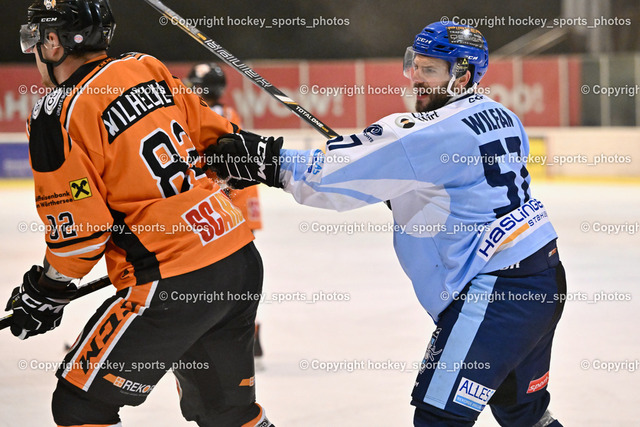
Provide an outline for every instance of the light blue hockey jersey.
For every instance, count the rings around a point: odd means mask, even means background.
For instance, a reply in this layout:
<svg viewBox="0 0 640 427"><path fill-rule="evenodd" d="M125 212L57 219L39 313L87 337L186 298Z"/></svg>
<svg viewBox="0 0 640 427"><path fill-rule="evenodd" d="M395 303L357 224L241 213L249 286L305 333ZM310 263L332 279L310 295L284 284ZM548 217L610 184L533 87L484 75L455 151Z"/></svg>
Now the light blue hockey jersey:
<svg viewBox="0 0 640 427"><path fill-rule="evenodd" d="M515 114L486 96L471 94L457 99L437 110L419 114L405 113L388 115L360 133L327 141L326 152L314 151L281 150L281 178L286 190L301 204L341 211L390 200L395 225L394 246L402 267L412 282L418 299L436 322L439 315L474 276L510 266L532 254L557 236L542 203L531 197L526 161L529 152L528 139L521 123Z"/></svg>

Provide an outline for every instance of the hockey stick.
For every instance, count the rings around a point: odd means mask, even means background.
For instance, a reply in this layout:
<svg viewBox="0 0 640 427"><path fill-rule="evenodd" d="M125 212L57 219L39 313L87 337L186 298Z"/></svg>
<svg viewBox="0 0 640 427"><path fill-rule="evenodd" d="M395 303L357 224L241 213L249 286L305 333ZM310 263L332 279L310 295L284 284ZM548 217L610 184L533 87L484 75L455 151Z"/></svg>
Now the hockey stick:
<svg viewBox="0 0 640 427"><path fill-rule="evenodd" d="M311 113L305 109L274 86L247 65L242 62L219 44L207 36L195 27L189 24L182 17L158 0L146 0L144 1L153 7L167 18L168 22L178 26L203 46L227 64L235 69L249 79L255 84L266 91L277 100L309 124L324 136L329 139L336 138L338 134L319 120Z"/></svg>
<svg viewBox="0 0 640 427"><path fill-rule="evenodd" d="M83 286L79 288L76 292L69 300L74 300L81 297L85 296L96 291L111 285L111 282L108 276L105 276L90 282ZM10 314L0 319L0 330L1 330L10 326L12 314Z"/></svg>

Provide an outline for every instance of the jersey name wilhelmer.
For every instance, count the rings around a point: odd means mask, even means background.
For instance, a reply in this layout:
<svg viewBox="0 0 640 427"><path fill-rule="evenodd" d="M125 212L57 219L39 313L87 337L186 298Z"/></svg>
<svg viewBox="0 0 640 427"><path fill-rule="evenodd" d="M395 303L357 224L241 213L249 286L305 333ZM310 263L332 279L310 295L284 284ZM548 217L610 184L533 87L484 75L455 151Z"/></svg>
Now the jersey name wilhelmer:
<svg viewBox="0 0 640 427"><path fill-rule="evenodd" d="M175 105L171 91L165 81L156 82L152 80L147 82L131 87L109 104L102 114L102 120L108 132L108 140L110 144L123 132L145 116L159 108Z"/></svg>

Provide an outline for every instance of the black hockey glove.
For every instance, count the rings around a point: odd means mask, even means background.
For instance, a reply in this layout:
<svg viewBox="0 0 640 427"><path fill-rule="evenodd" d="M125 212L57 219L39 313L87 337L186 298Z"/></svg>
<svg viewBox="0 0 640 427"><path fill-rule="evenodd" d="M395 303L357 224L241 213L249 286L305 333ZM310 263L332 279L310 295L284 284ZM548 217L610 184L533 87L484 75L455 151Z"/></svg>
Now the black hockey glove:
<svg viewBox="0 0 640 427"><path fill-rule="evenodd" d="M49 278L43 274L43 268L34 265L24 276L22 285L14 289L4 311L13 310L11 321L11 333L21 339L25 339L35 335L42 334L59 326L64 308L69 302L76 289L67 286L69 282L60 282Z"/></svg>
<svg viewBox="0 0 640 427"><path fill-rule="evenodd" d="M280 153L283 143L282 137L277 138L271 137L265 137L241 130L240 133L226 134L219 137L216 144L209 146L205 151L205 168L214 171L221 179L225 179L230 186L237 189L245 188L259 183L263 183L269 186L282 188L283 184L279 181L280 167Z"/></svg>

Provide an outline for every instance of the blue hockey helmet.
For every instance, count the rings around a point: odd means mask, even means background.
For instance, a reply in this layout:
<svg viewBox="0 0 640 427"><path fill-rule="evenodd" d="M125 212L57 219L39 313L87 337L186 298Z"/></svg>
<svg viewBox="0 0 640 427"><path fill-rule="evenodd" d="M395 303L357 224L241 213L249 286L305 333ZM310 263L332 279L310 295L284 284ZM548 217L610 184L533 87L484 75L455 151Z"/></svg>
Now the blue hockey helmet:
<svg viewBox="0 0 640 427"><path fill-rule="evenodd" d="M443 59L450 63L450 72L452 79L462 76L468 69L471 73L470 85L477 85L487 71L489 62L488 45L480 31L470 26L458 24L454 22L436 22L425 27L415 38L413 45L407 48L404 60L404 75L410 79L415 55L421 55Z"/></svg>

